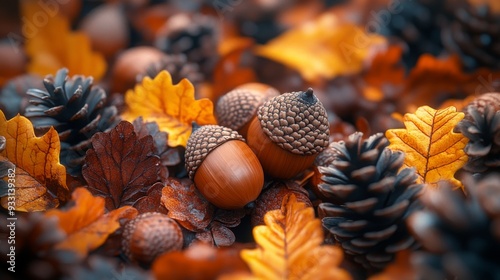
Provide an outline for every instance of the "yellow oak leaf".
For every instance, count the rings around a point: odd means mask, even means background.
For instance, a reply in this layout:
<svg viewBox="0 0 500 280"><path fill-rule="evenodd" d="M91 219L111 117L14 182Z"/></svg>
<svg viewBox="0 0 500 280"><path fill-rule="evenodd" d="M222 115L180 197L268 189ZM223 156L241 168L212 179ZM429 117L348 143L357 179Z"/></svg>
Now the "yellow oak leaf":
<svg viewBox="0 0 500 280"><path fill-rule="evenodd" d="M335 14L327 12L314 21L303 24L283 34L264 45L255 48L256 54L284 64L300 72L304 79L313 82L321 78L330 79L343 74L355 74L361 71L365 62L375 53L377 48L386 45L386 39L381 36L365 32L362 28L352 24L342 24Z"/></svg>
<svg viewBox="0 0 500 280"><path fill-rule="evenodd" d="M141 84L137 84L133 90L127 91L125 98L127 109L121 117L131 122L141 115L145 121L153 121L157 122L161 130L169 133L168 142L169 146L176 146L180 145L185 146L192 130L192 122L194 121L199 125L215 124L216 122L213 112L213 102L206 98L195 100L194 86L186 79L182 79L178 84L173 85L170 74L166 71L162 71L153 79L145 77Z"/></svg>
<svg viewBox="0 0 500 280"><path fill-rule="evenodd" d="M101 197L95 197L85 188L77 188L72 194L72 201L75 203L67 211L59 209L53 209L46 212L44 216L51 217L57 217L59 226L67 235L65 239L56 245L56 248L71 250L83 256L87 256L88 252L94 250L105 242L109 235L116 231L120 226L119 219L133 219L137 214L137 210L130 206L125 206L114 210L105 214L105 200Z"/></svg>
<svg viewBox="0 0 500 280"><path fill-rule="evenodd" d="M65 200L68 193L68 189L66 185L66 170L64 166L59 163L60 146L60 142L58 134L56 130L52 128L42 137L36 137L31 122L26 118L18 115L7 121L3 112L0 109L0 135L5 137L6 142L4 150L0 152L0 161L9 161L15 165L15 175L10 182L15 186L15 203L9 205L9 197L3 197L1 200L1 206L9 210L9 206L15 205L15 210L20 211L42 211L59 206L59 200Z"/></svg>
<svg viewBox="0 0 500 280"><path fill-rule="evenodd" d="M450 107L439 110L426 106L418 108L415 114L405 114L404 119L405 129L391 129L386 131L386 136L390 142L389 148L402 151L405 153L404 167L415 167L419 176L418 183L425 183L434 186L441 180L448 180L457 187L462 187L461 182L454 178L454 173L459 169L467 162L468 158L463 149L469 140L460 133L454 133L453 130L456 125L465 115L461 112L457 112L455 107Z"/></svg>
<svg viewBox="0 0 500 280"><path fill-rule="evenodd" d="M26 53L30 58L28 65L28 72L38 74L42 76L49 74L55 75L58 69L65 67L69 69L71 73L87 76L91 76L97 81L103 77L107 67L106 62L103 55L92 50L90 39L82 32L75 32L71 31L69 20L60 13L47 14L40 6L40 1L21 1L21 6L23 18L23 34L26 39L25 46ZM46 20L43 24L36 22L41 19L41 15L45 15Z"/></svg>
<svg viewBox="0 0 500 280"><path fill-rule="evenodd" d="M349 273L339 267L343 257L341 248L330 245L320 246L324 239L320 220L316 218L312 207L308 207L303 203L297 201L294 194L284 197L281 209L269 211L264 218L265 225L257 226L253 229L253 234L257 244L257 248L252 250L242 250L241 257L249 266L255 279L300 279L304 280L311 279L351 279Z"/></svg>

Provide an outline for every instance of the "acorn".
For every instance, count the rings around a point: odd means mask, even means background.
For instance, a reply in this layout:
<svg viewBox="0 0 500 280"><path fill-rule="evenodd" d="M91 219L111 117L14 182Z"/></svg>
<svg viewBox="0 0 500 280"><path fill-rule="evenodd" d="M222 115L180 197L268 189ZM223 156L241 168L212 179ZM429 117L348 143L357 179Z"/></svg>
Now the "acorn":
<svg viewBox="0 0 500 280"><path fill-rule="evenodd" d="M185 162L189 177L194 181L197 188L204 196L209 201L219 208L228 209L236 209L241 208L253 201L257 198L261 191L264 183L264 176L263 171L258 159L246 143L243 137L232 129L216 125L208 125L200 127L194 124L192 133L187 143L185 154Z"/></svg>
<svg viewBox="0 0 500 280"><path fill-rule="evenodd" d="M140 215L126 224L123 233L122 246L126 256L132 261L136 262L143 265L148 265L158 256L165 253L182 249L183 243L183 235L180 227L176 221L161 213L153 212L148 212Z"/></svg>
<svg viewBox="0 0 500 280"><path fill-rule="evenodd" d="M258 107L262 105L266 101L271 98L279 95L279 91L265 90L259 90L248 88L237 88L222 96L217 103L215 111L215 115L219 125L230 128L237 131L246 139L248 129L251 122L256 115Z"/></svg>
<svg viewBox="0 0 500 280"><path fill-rule="evenodd" d="M275 178L288 179L292 178L312 165L317 155L329 145L329 124L326 111L322 104L313 93L313 89L310 88L306 91L286 93L268 100L258 110L257 117L252 122L248 130L248 144L259 159L265 173Z"/></svg>
<svg viewBox="0 0 500 280"><path fill-rule="evenodd" d="M238 86L234 89L250 90L255 91L264 96L265 96L266 100L276 96L280 95L280 92L275 88L267 84L255 82L250 82L252 83L246 83Z"/></svg>

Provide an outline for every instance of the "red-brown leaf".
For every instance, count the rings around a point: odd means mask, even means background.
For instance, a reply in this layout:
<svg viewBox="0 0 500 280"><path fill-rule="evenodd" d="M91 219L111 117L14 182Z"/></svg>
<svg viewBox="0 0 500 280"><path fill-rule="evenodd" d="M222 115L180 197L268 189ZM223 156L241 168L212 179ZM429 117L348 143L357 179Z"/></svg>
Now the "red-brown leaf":
<svg viewBox="0 0 500 280"><path fill-rule="evenodd" d="M103 196L106 201L106 208L110 210L118 208L124 205L131 205L139 198L145 195L148 188L158 180L160 165L160 159L155 155L155 150L152 137L148 136L138 139L134 131L133 125L125 121L121 121L115 128L108 132L102 133L96 133L92 138L92 148L87 151L85 160L85 164L82 169L82 173L88 184L90 191L95 195Z"/></svg>

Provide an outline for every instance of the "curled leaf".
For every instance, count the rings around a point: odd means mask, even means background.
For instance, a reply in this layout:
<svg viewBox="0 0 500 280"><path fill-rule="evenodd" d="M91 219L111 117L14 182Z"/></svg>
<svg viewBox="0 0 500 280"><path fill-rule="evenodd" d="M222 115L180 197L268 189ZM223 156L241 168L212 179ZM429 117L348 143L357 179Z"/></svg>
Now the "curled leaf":
<svg viewBox="0 0 500 280"><path fill-rule="evenodd" d="M342 260L342 252L340 248L329 245L321 246L324 239L320 220L315 218L314 209L298 201L293 194L284 198L281 209L269 211L264 218L266 225L253 228L253 234L259 248L252 250L243 250L240 255L249 266L255 279L350 279L350 275L338 267Z"/></svg>
<svg viewBox="0 0 500 280"><path fill-rule="evenodd" d="M89 190L95 195L103 196L106 200L106 208L109 210L115 209L121 206L133 204L137 199L146 194L148 188L156 182L157 182L160 170L160 158L154 155L155 151L152 136L147 136L140 139L135 134L133 125L127 121L122 121L114 128L108 132L104 132L96 133L92 138L92 148L87 151L84 165L82 169L82 174L88 184Z"/></svg>
<svg viewBox="0 0 500 280"><path fill-rule="evenodd" d="M72 200L74 203L71 208L65 210L55 209L49 210L44 214L48 217L56 216L59 221L58 225L67 235L66 239L56 245L56 248L72 250L81 255L86 256L91 251L102 245L111 234L120 227L119 219L133 219L137 214L137 210L129 206L125 206L105 214L105 200L101 197L94 197L86 188L77 188L72 195Z"/></svg>
<svg viewBox="0 0 500 280"><path fill-rule="evenodd" d="M15 165L15 175L12 179L11 183L15 186L15 209L19 211L43 211L58 206L60 200L65 201L68 194L68 189L66 185L66 170L64 166L59 163L60 144L59 137L56 130L52 128L42 137L36 137L31 122L26 118L19 115L7 121L2 111L0 111L0 135L5 137L5 149L0 152L0 161L4 162L9 161ZM0 202L4 208L8 208L8 197L3 197Z"/></svg>
<svg viewBox="0 0 500 280"><path fill-rule="evenodd" d="M180 145L185 146L190 135L192 129L191 125L193 121L200 125L215 124L216 122L213 112L213 104L210 100L205 98L198 100L194 100L194 86L186 79L181 80L179 84L173 85L170 74L166 71L162 71L153 79L146 77L132 90L127 91L125 99L128 109L124 114L123 118L132 122L135 118L142 116L145 121L156 121L161 130L169 134L168 142L169 146L174 147Z"/></svg>
<svg viewBox="0 0 500 280"><path fill-rule="evenodd" d="M439 180L448 180L453 183L456 187L462 187L461 182L454 178L454 173L466 163L468 158L463 149L469 140L461 134L452 132L456 125L464 116L464 114L456 111L456 108L450 107L440 110L436 110L427 106L419 107L415 114L405 114L404 119L405 129L391 129L386 132L386 136L390 142L389 148L395 150L403 151L405 155L404 167L415 167L419 176L418 183L424 183L432 185L436 185Z"/></svg>

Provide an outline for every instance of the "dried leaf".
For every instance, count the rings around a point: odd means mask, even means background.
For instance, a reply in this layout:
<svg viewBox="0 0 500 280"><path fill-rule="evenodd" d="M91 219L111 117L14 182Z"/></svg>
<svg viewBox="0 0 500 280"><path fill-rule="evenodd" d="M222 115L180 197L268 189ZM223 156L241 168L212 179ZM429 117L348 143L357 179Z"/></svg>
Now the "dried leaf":
<svg viewBox="0 0 500 280"><path fill-rule="evenodd" d="M265 217L265 226L258 226L253 229L253 235L259 247L255 250L242 250L241 256L249 266L256 279L350 279L350 275L342 269L338 268L342 260L342 252L340 248L329 245L320 246L324 239L320 220L315 218L314 209L296 200L295 194L284 198L281 209L268 212Z"/></svg>
<svg viewBox="0 0 500 280"><path fill-rule="evenodd" d="M187 79L183 79L179 84L173 86L170 74L166 71L162 71L153 79L146 77L132 90L127 91L125 101L128 107L127 111L123 114L123 118L132 122L137 117L142 116L145 121L156 121L161 129L169 134L168 144L172 147L180 145L185 146L192 130L191 124L194 121L200 125L215 124L216 122L213 112L213 104L210 100L205 98L198 100L194 100L194 87Z"/></svg>
<svg viewBox="0 0 500 280"><path fill-rule="evenodd" d="M434 185L441 180L448 180L453 183L456 187L462 187L461 182L454 178L454 173L466 163L468 158L463 149L469 140L460 133L454 133L453 130L456 125L465 115L460 112L456 112L456 108L450 107L440 110L436 110L427 106L419 107L415 114L405 114L404 119L405 129L391 129L386 132L386 136L390 142L389 148L402 151L406 154L405 158L404 167L415 167L419 176L418 183L423 183Z"/></svg>
<svg viewBox="0 0 500 280"><path fill-rule="evenodd" d="M215 210L214 206L207 201L196 188L193 182L187 179L181 181L170 177L169 180L164 188L163 187L161 202L168 210L168 216L176 221L185 228L194 232L203 232L213 219Z"/></svg>
<svg viewBox="0 0 500 280"><path fill-rule="evenodd" d="M325 13L313 22L308 22L281 35L263 46L259 46L255 50L258 55L271 59L284 64L300 72L303 78L311 82L315 81L322 78L331 79L339 75L355 74L360 72L363 68L365 61L370 58L376 48L386 44L386 39L381 36L372 34L366 34L360 27L350 24L340 24L339 19L332 13Z"/></svg>
<svg viewBox="0 0 500 280"><path fill-rule="evenodd" d="M64 166L59 163L60 145L59 137L57 131L52 128L42 137L36 137L31 122L26 118L19 115L7 121L2 111L0 111L0 135L5 136L5 150L0 152L0 161L9 161L15 165L15 175L14 179L15 191L15 209L18 211L43 211L58 206L60 200L65 201L68 194L68 189L66 185L66 170ZM1 200L2 207L8 208L8 197L3 197Z"/></svg>
<svg viewBox="0 0 500 280"><path fill-rule="evenodd" d="M163 183L158 182L151 186L148 191L146 195L137 200L132 206L138 210L139 214L150 212L157 212L167 214L168 210L161 204L162 190L164 187Z"/></svg>
<svg viewBox="0 0 500 280"><path fill-rule="evenodd" d="M381 272L368 278L368 280L410 280L417 279L416 272L410 261L411 253L409 250L405 250L398 253L394 262L388 266Z"/></svg>
<svg viewBox="0 0 500 280"><path fill-rule="evenodd" d="M134 131L133 125L127 121L122 121L114 128L108 132L104 132L96 133L92 138L92 148L87 151L85 159L85 163L82 169L82 174L88 184L88 188L94 195L103 196L106 201L106 209L111 210L124 205L132 205L137 199L146 194L148 188L156 182L157 182L160 169L160 161L159 157L155 156L155 149L152 137L148 136L138 139Z"/></svg>
<svg viewBox="0 0 500 280"><path fill-rule="evenodd" d="M217 277L225 273L230 273L239 271L246 272L248 268L239 256L240 249L231 247L219 249L203 243L196 243L185 250L164 254L156 259L152 266L152 270L156 279L190 279L194 280L209 279L217 279Z"/></svg>
<svg viewBox="0 0 500 280"><path fill-rule="evenodd" d="M54 216L59 218L59 227L67 234L67 238L63 241L57 244L55 248L72 250L84 256L104 243L110 234L111 234L120 227L119 219L133 219L137 214L137 210L129 206L125 206L105 214L105 200L101 197L94 197L86 188L78 188L73 192L72 197L73 202L72 207L66 210L55 209L49 210L44 214L48 217Z"/></svg>
<svg viewBox="0 0 500 280"><path fill-rule="evenodd" d="M100 80L103 76L106 70L106 61L102 55L92 51L90 39L83 32L72 32L69 21L60 13L56 13L48 15L41 11L39 2L35 1L23 1L21 6L23 18L30 19L35 19L40 17L40 11L46 16L46 24L43 24L34 26L29 19L24 21L23 30L30 30L26 32L36 32L36 36L29 36L25 45L26 53L31 57L28 67L28 72L38 74L42 76L49 74L55 75L58 69L65 67L69 69L70 72L86 76L91 76L96 80Z"/></svg>

